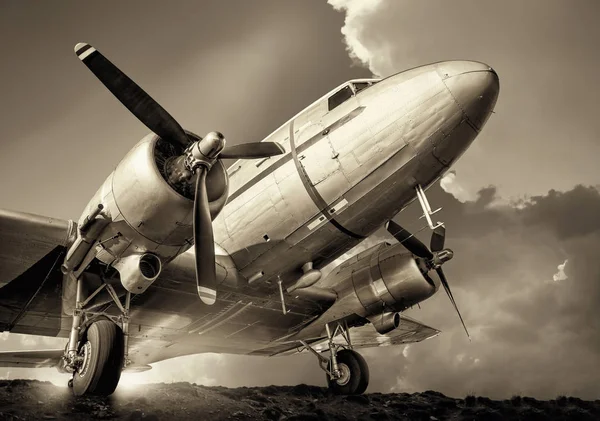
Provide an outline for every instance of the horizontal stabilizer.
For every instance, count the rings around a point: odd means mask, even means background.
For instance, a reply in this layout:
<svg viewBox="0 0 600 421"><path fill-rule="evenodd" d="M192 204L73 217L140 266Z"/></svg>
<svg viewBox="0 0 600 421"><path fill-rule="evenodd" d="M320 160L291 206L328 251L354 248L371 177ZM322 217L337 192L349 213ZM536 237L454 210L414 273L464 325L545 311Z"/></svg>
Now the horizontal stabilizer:
<svg viewBox="0 0 600 421"><path fill-rule="evenodd" d="M56 350L41 350L19 351L4 351L0 352L0 367L20 367L31 368L54 367L59 364L64 353L64 349L60 349Z"/></svg>

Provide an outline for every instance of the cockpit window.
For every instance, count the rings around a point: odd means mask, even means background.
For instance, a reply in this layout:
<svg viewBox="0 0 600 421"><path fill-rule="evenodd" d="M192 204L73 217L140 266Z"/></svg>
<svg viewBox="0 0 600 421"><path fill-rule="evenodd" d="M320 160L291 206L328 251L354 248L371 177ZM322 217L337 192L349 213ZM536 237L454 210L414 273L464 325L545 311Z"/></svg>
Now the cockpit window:
<svg viewBox="0 0 600 421"><path fill-rule="evenodd" d="M357 93L371 85L367 82L356 82L352 84L354 84L355 92Z"/></svg>
<svg viewBox="0 0 600 421"><path fill-rule="evenodd" d="M353 92L349 85L346 85L339 91L334 94L328 99L329 111L333 110L335 108L344 102L352 97Z"/></svg>

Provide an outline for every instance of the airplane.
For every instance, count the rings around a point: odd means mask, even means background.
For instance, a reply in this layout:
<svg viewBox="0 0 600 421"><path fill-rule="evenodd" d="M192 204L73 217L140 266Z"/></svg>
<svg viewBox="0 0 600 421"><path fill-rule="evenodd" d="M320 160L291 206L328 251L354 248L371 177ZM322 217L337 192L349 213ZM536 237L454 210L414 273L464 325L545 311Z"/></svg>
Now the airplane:
<svg viewBox="0 0 600 421"><path fill-rule="evenodd" d="M65 349L0 352L0 367L54 367L73 376L68 382L74 395L112 395L123 372L149 371L152 363L179 356L209 352L266 356L314 353L332 392L339 394L362 394L370 382L367 362L355 349L420 342L441 332L404 315L403 311L429 298L443 286L468 336L468 332L441 266L453 257L452 249L445 248L445 225L431 218L439 209L433 210L424 192L442 177L479 134L494 109L499 91L499 76L489 65L474 61L444 61L418 67L383 78L348 80L305 108L262 141L228 145L223 134L214 130L203 137L186 130L139 86L90 44L78 43L74 50L79 59L133 115L151 131L128 152L87 204L77 222L0 209L0 331L66 338ZM429 247L392 219L416 199L432 236ZM325 275L322 270L384 225L397 243L384 241L349 258ZM227 169L222 159L237 159Z"/></svg>

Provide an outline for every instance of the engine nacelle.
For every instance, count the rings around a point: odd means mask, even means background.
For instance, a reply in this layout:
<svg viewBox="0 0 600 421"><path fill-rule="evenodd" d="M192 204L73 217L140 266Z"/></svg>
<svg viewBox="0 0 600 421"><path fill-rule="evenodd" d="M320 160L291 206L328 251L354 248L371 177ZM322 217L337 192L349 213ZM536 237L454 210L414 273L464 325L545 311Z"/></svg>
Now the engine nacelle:
<svg viewBox="0 0 600 421"><path fill-rule="evenodd" d="M183 151L164 141L154 134L149 134L138 143L123 159L101 187L89 203L78 223L81 227L89 215L93 214L100 204L104 207L93 223L106 225L95 239L95 249L90 249L88 256L92 254L102 262L116 265L119 260L125 260L129 256L138 256L148 252L157 256L164 265L193 245L193 208L195 188L195 177L173 183L174 174L168 172L173 161L179 159ZM221 161L217 160L207 175L207 190L211 215L213 220L225 205L228 194L228 176L225 168ZM192 140L199 140L198 136L187 132ZM133 292L139 292L136 280Z"/></svg>
<svg viewBox="0 0 600 421"><path fill-rule="evenodd" d="M381 244L372 249L369 256L358 261L356 267L352 272L351 278L357 298L368 315L375 314L381 315L383 309L392 309L396 311L401 311L428 298L436 292L440 285L439 279L435 279L430 276L429 270L424 260L416 257L406 251L400 243L389 246L385 244Z"/></svg>
<svg viewBox="0 0 600 421"><path fill-rule="evenodd" d="M388 333L399 326L401 319L398 313L432 296L439 288L441 283L437 273L428 266L426 260L415 256L407 251L402 244L381 243L350 258L335 268L323 279L316 284L315 290L330 291L336 301L321 316L306 327L297 336L301 338L313 338L325 335L324 324L342 320L353 319L357 316L368 319L380 334ZM331 297L312 297L323 302L332 301ZM303 289L297 289L293 294L302 295Z"/></svg>
<svg viewBox="0 0 600 421"><path fill-rule="evenodd" d="M160 274L162 267L160 259L156 256L150 253L140 254L131 255L118 259L113 265L119 272L122 285L130 292L137 294L142 293L157 279Z"/></svg>

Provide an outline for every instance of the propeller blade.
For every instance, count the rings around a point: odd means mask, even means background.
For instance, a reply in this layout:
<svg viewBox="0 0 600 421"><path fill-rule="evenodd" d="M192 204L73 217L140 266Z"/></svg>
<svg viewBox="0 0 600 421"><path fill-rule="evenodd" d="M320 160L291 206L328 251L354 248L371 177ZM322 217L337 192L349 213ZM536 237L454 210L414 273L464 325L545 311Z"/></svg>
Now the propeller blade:
<svg viewBox="0 0 600 421"><path fill-rule="evenodd" d="M166 141L179 145L184 148L188 146L189 140L183 129L176 120L142 89L97 50L88 44L79 42L75 47L75 52L79 58L124 106L130 110L146 127Z"/></svg>
<svg viewBox="0 0 600 421"><path fill-rule="evenodd" d="M390 234L410 252L419 257L430 259L433 258L433 254L429 250L426 245L421 242L418 238L414 236L408 231L395 222L391 220L387 222L386 228Z"/></svg>
<svg viewBox="0 0 600 421"><path fill-rule="evenodd" d="M446 230L444 226L440 225L434 229L431 239L430 244L430 248L433 253L438 252L444 249Z"/></svg>
<svg viewBox="0 0 600 421"><path fill-rule="evenodd" d="M278 155L285 153L285 149L279 143L273 142L255 142L251 143L247 143L229 146L226 146L219 155L219 158L224 159L246 159L265 158Z"/></svg>
<svg viewBox="0 0 600 421"><path fill-rule="evenodd" d="M214 240L213 236L212 221L210 213L206 185L206 178L208 170L204 166L200 166L197 171L196 189L194 207L194 218L193 222L197 288L199 296L203 303L210 305L214 304L216 300L217 286L215 262Z"/></svg>
<svg viewBox="0 0 600 421"><path fill-rule="evenodd" d="M471 338L463 319L450 289L448 282L443 271L441 267L435 268L440 278L442 284L447 294L457 313L459 317L465 331L470 341L471 341Z"/></svg>

